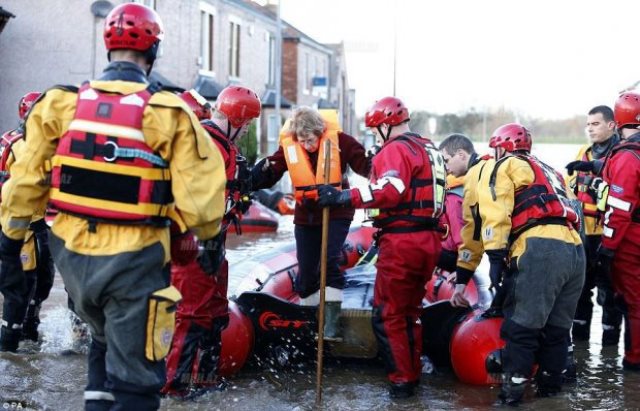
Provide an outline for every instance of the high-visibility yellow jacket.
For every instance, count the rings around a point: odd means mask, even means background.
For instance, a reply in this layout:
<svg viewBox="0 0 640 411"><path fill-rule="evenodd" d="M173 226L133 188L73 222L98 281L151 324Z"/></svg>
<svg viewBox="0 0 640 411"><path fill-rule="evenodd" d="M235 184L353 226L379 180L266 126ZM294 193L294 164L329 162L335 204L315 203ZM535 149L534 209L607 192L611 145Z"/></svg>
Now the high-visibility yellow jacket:
<svg viewBox="0 0 640 411"><path fill-rule="evenodd" d="M165 90L154 93L144 113L142 130L146 143L168 163L171 176L171 188L178 215L174 215L180 223L194 230L197 236L204 239L212 237L219 232L224 209L224 194L226 182L224 164L220 153L187 105L177 96ZM55 88L49 90L32 108L26 122L26 138L25 150L12 166L11 177L2 190L2 215L0 220L3 232L10 238L23 239L32 215L44 211L48 200L49 188L47 181L48 164L54 153L59 139L67 130L75 112L77 94L70 90ZM87 220L64 213L58 213L52 228L55 235L64 239L67 249L86 255L114 255L122 252L135 251L160 241L165 249L166 261L170 260L168 228L138 225L134 226L98 223L93 233ZM143 90L148 84L122 81L92 81L91 86L96 89L110 92L127 94Z"/></svg>
<svg viewBox="0 0 640 411"><path fill-rule="evenodd" d="M596 199L588 202L582 201L582 205L584 212L584 229L586 235L602 235L603 230L601 221L591 214L597 213ZM585 178L585 176L592 176L592 173L576 172L571 176L566 175L565 179L571 191L580 199L584 194L580 195L580 191L586 190L591 191L594 197L597 195L596 190L578 183L578 177ZM591 152L592 145L588 144L581 147L575 159L583 161L590 161L594 159Z"/></svg>
<svg viewBox="0 0 640 411"><path fill-rule="evenodd" d="M462 242L458 249L458 258L457 265L461 267L468 268L473 271L479 264L482 258L484 251L484 247L481 236L482 223L480 215L478 211L478 194L480 179L484 176L489 176L491 173L495 164L494 158L473 158L473 163L469 168L464 179L463 200L462 211L464 223L461 233L461 238Z"/></svg>

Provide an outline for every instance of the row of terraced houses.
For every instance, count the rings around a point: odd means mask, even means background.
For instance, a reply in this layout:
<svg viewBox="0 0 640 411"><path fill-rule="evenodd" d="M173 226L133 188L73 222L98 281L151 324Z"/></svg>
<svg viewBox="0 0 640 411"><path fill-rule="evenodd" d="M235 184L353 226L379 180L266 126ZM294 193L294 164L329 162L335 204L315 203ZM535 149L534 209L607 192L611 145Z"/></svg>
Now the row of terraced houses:
<svg viewBox="0 0 640 411"><path fill-rule="evenodd" d="M254 89L262 99L263 109L257 129L259 154L267 154L277 148L279 127L275 112L277 17L275 4L263 6L248 0L136 0L155 9L163 20L165 27L162 55L154 69L154 78L166 85L195 89L212 103L223 88L230 84L241 84ZM109 9L124 1L56 0L4 0L0 12L0 130L4 131L17 125L17 101L26 92L43 90L55 84L75 84L99 76L107 61L102 36L104 18ZM284 20L281 25L282 35L281 83L282 87L281 114L286 117L291 109L301 105L337 109L345 132L355 133L354 90L349 89L343 44L322 44Z"/></svg>

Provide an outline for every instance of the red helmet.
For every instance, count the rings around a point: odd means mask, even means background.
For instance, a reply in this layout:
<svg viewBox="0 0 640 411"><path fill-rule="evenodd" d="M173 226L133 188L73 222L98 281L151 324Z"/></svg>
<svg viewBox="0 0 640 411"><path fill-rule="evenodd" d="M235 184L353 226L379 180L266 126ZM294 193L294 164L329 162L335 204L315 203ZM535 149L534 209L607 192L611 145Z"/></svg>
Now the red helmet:
<svg viewBox="0 0 640 411"><path fill-rule="evenodd" d="M29 92L22 97L19 102L18 109L19 119L23 120L33 104L40 97L41 93L39 92Z"/></svg>
<svg viewBox="0 0 640 411"><path fill-rule="evenodd" d="M532 146L532 140L530 131L519 123L510 123L502 126L495 130L489 142L489 147L493 148L500 147L504 148L508 152L523 150L530 151Z"/></svg>
<svg viewBox="0 0 640 411"><path fill-rule="evenodd" d="M195 114L200 121L210 119L212 114L211 109L211 104L195 90L191 89L180 94L180 96L188 105Z"/></svg>
<svg viewBox="0 0 640 411"><path fill-rule="evenodd" d="M614 117L617 128L621 128L626 125L640 125L640 94L633 92L626 92L619 95L614 107Z"/></svg>
<svg viewBox="0 0 640 411"><path fill-rule="evenodd" d="M454 330L451 340L450 346L452 366L457 376L462 382L479 385L499 383L502 370L501 352L505 345L505 341L500 338L500 328L504 319L496 317L490 318L474 315L470 315Z"/></svg>
<svg viewBox="0 0 640 411"><path fill-rule="evenodd" d="M409 112L402 101L395 97L385 97L375 103L365 114L365 125L368 127L377 127L382 124L386 124L390 126L394 126L410 120Z"/></svg>
<svg viewBox="0 0 640 411"><path fill-rule="evenodd" d="M156 12L150 8L140 4L132 3L125 3L114 7L106 17L103 36L107 50L126 49L130 49L140 51L147 51L160 42L163 38L163 24L160 18Z"/></svg>
<svg viewBox="0 0 640 411"><path fill-rule="evenodd" d="M261 103L258 97L254 91L248 88L240 86L229 86L222 90L216 99L216 110L224 114L234 128L240 128L259 116L261 111Z"/></svg>

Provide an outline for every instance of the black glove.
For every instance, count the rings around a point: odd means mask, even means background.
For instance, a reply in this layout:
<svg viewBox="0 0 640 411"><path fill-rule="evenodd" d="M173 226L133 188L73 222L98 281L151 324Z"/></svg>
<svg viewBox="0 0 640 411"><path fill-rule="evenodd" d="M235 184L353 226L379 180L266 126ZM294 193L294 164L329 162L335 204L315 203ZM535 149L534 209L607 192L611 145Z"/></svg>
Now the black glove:
<svg viewBox="0 0 640 411"><path fill-rule="evenodd" d="M54 275L53 263L49 247L49 233L50 229L44 218L39 220L31 223L30 228L34 233L36 241L36 246L37 254L36 252L37 269L40 275L42 275L48 278Z"/></svg>
<svg viewBox="0 0 640 411"><path fill-rule="evenodd" d="M199 240L197 244L203 248L198 256L197 261L204 272L209 275L217 275L218 271L223 263L225 256L224 232L220 230L220 233L212 238L205 240Z"/></svg>
<svg viewBox="0 0 640 411"><path fill-rule="evenodd" d="M595 270L596 280L602 279L605 281L610 282L611 267L614 255L613 251L604 247L600 246L598 249L597 254L596 266Z"/></svg>
<svg viewBox="0 0 640 411"><path fill-rule="evenodd" d="M442 249L438 259L437 266L442 269L449 272L453 272L456 270L457 256L457 252L455 251Z"/></svg>
<svg viewBox="0 0 640 411"><path fill-rule="evenodd" d="M269 178L271 174L270 166L267 162L267 158L264 158L254 165L251 170L251 189L254 190L261 187Z"/></svg>
<svg viewBox="0 0 640 411"><path fill-rule="evenodd" d="M582 161L576 160L578 161L573 161L567 164L566 167L567 170L569 175L573 175L574 171L593 172L594 170L595 165L593 161Z"/></svg>
<svg viewBox="0 0 640 411"><path fill-rule="evenodd" d="M500 285L502 281L503 274L507 268L506 258L508 257L508 250L504 249L499 250L491 250L486 252L489 257L490 265L490 271L489 273L492 287L499 289Z"/></svg>
<svg viewBox="0 0 640 411"><path fill-rule="evenodd" d="M250 196L245 194L240 198L236 204L236 208L240 214L246 214L250 207L252 203L252 200Z"/></svg>
<svg viewBox="0 0 640 411"><path fill-rule="evenodd" d="M330 185L320 185L318 188L318 197L319 195L318 203L321 207L334 206L347 206L347 207L351 205L351 199L350 190L345 190L341 191Z"/></svg>
<svg viewBox="0 0 640 411"><path fill-rule="evenodd" d="M370 147L370 148L366 150L365 155L366 158L372 158L378 153L379 153L382 148L382 147L376 144L375 144Z"/></svg>

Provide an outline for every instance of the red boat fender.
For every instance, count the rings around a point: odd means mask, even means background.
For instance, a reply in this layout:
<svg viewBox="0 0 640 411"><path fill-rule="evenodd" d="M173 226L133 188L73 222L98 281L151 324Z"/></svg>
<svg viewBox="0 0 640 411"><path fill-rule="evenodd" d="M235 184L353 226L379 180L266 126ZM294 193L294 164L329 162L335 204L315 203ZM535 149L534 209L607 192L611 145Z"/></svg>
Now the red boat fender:
<svg viewBox="0 0 640 411"><path fill-rule="evenodd" d="M220 375L227 377L238 372L244 365L253 351L254 343L254 329L250 319L242 313L235 302L229 301L229 324L222 334L222 348L219 365L219 371Z"/></svg>
<svg viewBox="0 0 640 411"><path fill-rule="evenodd" d="M506 344L500 337L500 329L504 318L498 317L485 318L476 312L470 315L454 329L450 342L451 361L455 374L461 381L469 384L480 385L499 384L502 371L502 350Z"/></svg>

